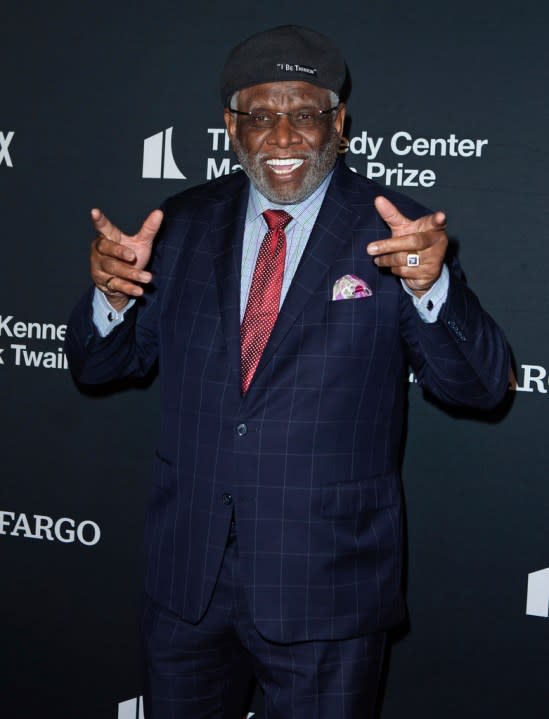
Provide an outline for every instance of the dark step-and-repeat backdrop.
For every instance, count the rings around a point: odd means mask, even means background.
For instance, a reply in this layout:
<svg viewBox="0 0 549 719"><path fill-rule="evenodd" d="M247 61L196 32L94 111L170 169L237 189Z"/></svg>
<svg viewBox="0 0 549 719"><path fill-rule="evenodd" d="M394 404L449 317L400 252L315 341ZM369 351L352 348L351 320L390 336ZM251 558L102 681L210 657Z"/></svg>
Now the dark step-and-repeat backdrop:
<svg viewBox="0 0 549 719"><path fill-rule="evenodd" d="M89 208L98 206L129 231L137 229L145 215L168 195L231 171L235 162L227 143L218 96L218 73L231 46L258 30L283 23L307 24L331 36L345 51L353 83L344 150L348 166L449 215L450 235L471 285L505 330L513 349L516 376L505 409L487 416L445 411L426 400L410 376L408 433L403 473L407 510L406 588L410 619L394 636L385 686L382 719L544 718L549 711L548 379L549 151L549 6L541 2L463 2L372 0L332 3L176 2L172 0L21 2L3 4L0 22L0 196L1 218L0 348L1 466L0 499L0 599L1 627L0 716L12 719L127 719L142 716L140 663L137 634L143 522L159 413L155 378L136 386L86 392L74 387L62 349L69 310L88 284ZM250 712L262 718L261 696L256 694Z"/></svg>

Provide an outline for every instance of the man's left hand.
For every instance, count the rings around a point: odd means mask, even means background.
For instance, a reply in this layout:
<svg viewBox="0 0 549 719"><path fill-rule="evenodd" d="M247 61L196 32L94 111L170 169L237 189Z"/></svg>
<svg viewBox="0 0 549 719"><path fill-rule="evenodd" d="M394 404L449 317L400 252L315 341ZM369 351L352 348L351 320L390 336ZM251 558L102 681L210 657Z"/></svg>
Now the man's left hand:
<svg viewBox="0 0 549 719"><path fill-rule="evenodd" d="M389 200L379 195L375 200L376 209L392 232L391 238L371 243L367 246L367 253L375 257L374 261L377 266L390 268L392 273L402 278L415 295L420 297L428 291L440 276L449 239L445 233L446 215L441 211L413 220L406 218Z"/></svg>

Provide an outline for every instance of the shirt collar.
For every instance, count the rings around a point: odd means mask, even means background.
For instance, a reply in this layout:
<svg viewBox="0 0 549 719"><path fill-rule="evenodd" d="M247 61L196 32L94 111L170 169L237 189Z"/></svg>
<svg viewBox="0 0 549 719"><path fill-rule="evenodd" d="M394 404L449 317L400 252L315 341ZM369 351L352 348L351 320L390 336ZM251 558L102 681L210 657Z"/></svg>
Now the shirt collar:
<svg viewBox="0 0 549 719"><path fill-rule="evenodd" d="M246 223L254 222L266 209L280 209L284 210L290 214L295 222L301 224L305 224L307 219L314 213L315 218L319 210L331 180L334 170L332 170L324 179L312 194L300 202L292 204L281 204L275 203L269 200L251 183L246 217Z"/></svg>

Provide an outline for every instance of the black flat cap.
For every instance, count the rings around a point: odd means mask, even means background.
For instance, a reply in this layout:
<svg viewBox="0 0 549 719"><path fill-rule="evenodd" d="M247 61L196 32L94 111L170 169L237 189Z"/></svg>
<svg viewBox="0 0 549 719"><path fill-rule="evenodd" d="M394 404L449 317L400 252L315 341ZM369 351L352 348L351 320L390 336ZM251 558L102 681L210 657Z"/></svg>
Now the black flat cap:
<svg viewBox="0 0 549 719"><path fill-rule="evenodd" d="M340 51L329 38L311 29L295 25L287 25L277 27L255 34L235 47L228 56L221 77L221 99L226 107L233 93L244 88L263 83L282 81L304 81L335 92L339 96L346 77L346 68L344 59Z"/></svg>

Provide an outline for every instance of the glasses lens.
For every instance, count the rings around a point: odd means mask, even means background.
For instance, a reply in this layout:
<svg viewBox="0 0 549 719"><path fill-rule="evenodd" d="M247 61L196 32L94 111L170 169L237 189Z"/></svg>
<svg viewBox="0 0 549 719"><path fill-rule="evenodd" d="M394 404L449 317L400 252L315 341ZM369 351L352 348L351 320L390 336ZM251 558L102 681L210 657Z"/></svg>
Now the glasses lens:
<svg viewBox="0 0 549 719"><path fill-rule="evenodd" d="M272 128L276 123L278 118L276 114L272 112L260 110L256 112L251 112L248 117L249 117L249 123L255 128L261 129L262 128Z"/></svg>
<svg viewBox="0 0 549 719"><path fill-rule="evenodd" d="M303 128L311 127L320 123L323 117L323 116L318 110L310 108L303 108L293 112L290 117L291 122L294 127Z"/></svg>
<svg viewBox="0 0 549 719"><path fill-rule="evenodd" d="M321 111L315 108L303 108L290 112L281 112L279 113L267 110L251 111L246 118L250 126L255 129L270 129L274 127L282 116L286 116L292 126L298 129L307 129L321 124L328 115Z"/></svg>

